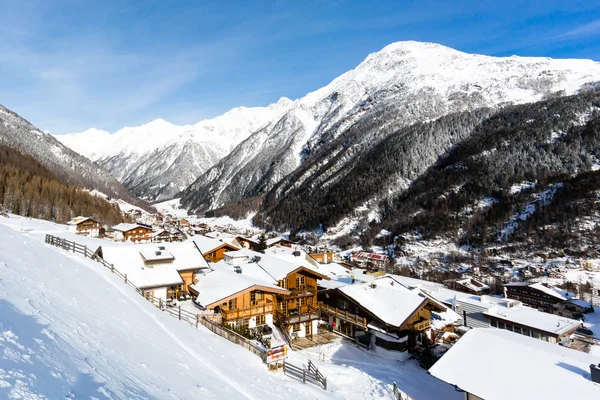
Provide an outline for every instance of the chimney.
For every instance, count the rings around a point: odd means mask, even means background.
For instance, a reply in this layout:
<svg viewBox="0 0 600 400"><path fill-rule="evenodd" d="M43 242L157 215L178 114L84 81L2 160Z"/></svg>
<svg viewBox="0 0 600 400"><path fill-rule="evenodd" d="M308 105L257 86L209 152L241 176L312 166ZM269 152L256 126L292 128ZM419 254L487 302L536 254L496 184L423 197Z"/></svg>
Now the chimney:
<svg viewBox="0 0 600 400"><path fill-rule="evenodd" d="M600 384L600 363L598 364L592 364L590 365L591 377L592 382L594 382Z"/></svg>

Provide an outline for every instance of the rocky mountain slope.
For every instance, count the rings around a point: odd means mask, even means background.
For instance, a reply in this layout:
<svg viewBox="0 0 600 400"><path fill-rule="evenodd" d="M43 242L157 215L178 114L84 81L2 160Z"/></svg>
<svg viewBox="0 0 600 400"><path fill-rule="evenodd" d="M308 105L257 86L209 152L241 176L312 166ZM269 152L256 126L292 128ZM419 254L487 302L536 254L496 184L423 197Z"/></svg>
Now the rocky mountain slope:
<svg viewBox="0 0 600 400"><path fill-rule="evenodd" d="M132 204L147 206L146 202L141 202L132 196L126 188L105 170L88 159L72 150L57 140L51 135L43 132L15 113L0 105L0 143L15 149L24 154L31 156L58 178L61 182L75 186L79 186L90 189L95 189L111 197L122 199Z"/></svg>
<svg viewBox="0 0 600 400"><path fill-rule="evenodd" d="M213 119L201 121L195 125L178 126L160 119L138 127L126 127L113 134L95 129L68 135L58 135L55 137L74 150L90 158L105 168L136 195L154 202L171 199L176 194L191 184L195 179L228 153L239 143L256 130L279 118L292 103L290 99L282 98L278 102L267 107L259 107L251 108L239 107Z"/></svg>
<svg viewBox="0 0 600 400"><path fill-rule="evenodd" d="M600 80L600 63L587 60L562 60L516 57L500 58L468 54L432 43L398 42L370 55L357 68L342 75L325 87L296 100L279 119L271 121L242 142L230 153L202 175L182 193L182 204L193 211L208 210L276 189L269 196L280 199L292 189L305 185L310 191L328 185L343 177L338 171L351 169L356 157L403 127L420 122L431 121L449 114L488 107L496 109L503 106L537 101L546 98L576 93L586 83ZM436 157L423 160L416 170L424 171ZM401 174L396 176L399 185L415 177ZM436 150L440 154L455 143L452 139Z"/></svg>

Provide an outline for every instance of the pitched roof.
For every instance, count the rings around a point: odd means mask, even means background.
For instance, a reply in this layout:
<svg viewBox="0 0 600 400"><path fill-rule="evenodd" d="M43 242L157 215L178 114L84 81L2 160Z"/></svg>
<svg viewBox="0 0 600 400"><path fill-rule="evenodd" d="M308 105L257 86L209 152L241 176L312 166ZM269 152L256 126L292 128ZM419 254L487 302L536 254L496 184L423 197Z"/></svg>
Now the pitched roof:
<svg viewBox="0 0 600 400"><path fill-rule="evenodd" d="M558 300L567 300L575 296L575 294L556 288L547 286L543 284L538 282L534 283L528 282L513 282L503 285L509 287L529 287L535 289L553 297Z"/></svg>
<svg viewBox="0 0 600 400"><path fill-rule="evenodd" d="M328 277L315 269L310 267L310 264L303 262L305 260L298 260L298 262L291 262L287 260L273 256L272 254L266 253L264 254L244 248L238 251L248 255L250 259L258 257L260 260L256 262L271 276L276 280L281 280L291 273L300 269L304 269L315 276L318 279L329 279Z"/></svg>
<svg viewBox="0 0 600 400"><path fill-rule="evenodd" d="M204 254L208 253L226 245L230 247L236 247L231 244L224 242L220 240L201 235L193 236L193 241L201 252Z"/></svg>
<svg viewBox="0 0 600 400"><path fill-rule="evenodd" d="M504 330L488 328L470 330L429 370L430 374L473 395L489 400L522 399L593 399L600 398L600 384L593 383L589 378L590 372L590 364L600 364L600 358L595 356ZM482 359L489 361L482 366Z"/></svg>
<svg viewBox="0 0 600 400"><path fill-rule="evenodd" d="M370 284L363 283L344 286L337 289L383 322L391 326L398 327L402 326L408 318L412 315L423 305L428 301L427 298L418 295L388 276L385 276L375 280Z"/></svg>
<svg viewBox="0 0 600 400"><path fill-rule="evenodd" d="M128 223L120 223L120 224L113 226L111 229L115 231L126 232L127 232L134 229L140 228L147 229L152 229L138 224Z"/></svg>
<svg viewBox="0 0 600 400"><path fill-rule="evenodd" d="M278 287L275 280L269 275L256 263L250 263L239 265L230 265L223 261L212 264L212 269L205 271L201 274L197 275L197 283L190 286L199 293L196 302L204 307L211 307L216 303L233 295L253 288L274 293L289 294L288 290Z"/></svg>
<svg viewBox="0 0 600 400"><path fill-rule="evenodd" d="M89 220L94 221L94 220L88 217L78 216L66 223L69 225L77 225L84 222Z"/></svg>
<svg viewBox="0 0 600 400"><path fill-rule="evenodd" d="M208 264L193 243L187 242L179 242L162 245L153 244L119 245L102 246L102 256L106 262L113 264L117 270L124 274L128 274L128 278L132 283L141 288L166 286L183 283L178 271L203 269L208 268ZM166 252L174 258L170 259L159 258L155 259L151 256L158 251L161 246L166 250L160 250L161 255ZM152 262L151 266L145 264L144 255L151 259L145 259Z"/></svg>

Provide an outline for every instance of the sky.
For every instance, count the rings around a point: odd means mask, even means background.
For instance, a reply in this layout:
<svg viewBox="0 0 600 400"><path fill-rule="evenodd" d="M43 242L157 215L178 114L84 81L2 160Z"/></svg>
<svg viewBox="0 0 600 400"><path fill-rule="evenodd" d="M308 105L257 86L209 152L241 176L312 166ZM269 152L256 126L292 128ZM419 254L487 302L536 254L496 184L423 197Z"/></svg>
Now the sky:
<svg viewBox="0 0 600 400"><path fill-rule="evenodd" d="M585 58L600 61L600 0L538 0L368 1L295 1L111 0L95 1L73 0L0 0L0 103L19 114L41 129L57 134L79 132L92 127L113 132L125 126L136 126L161 118L179 125L190 124L219 115L236 106L266 106L284 96L294 100L327 84L336 77L354 68L371 53L397 41L415 40L439 43L462 51L497 56L545 56L559 58Z"/></svg>

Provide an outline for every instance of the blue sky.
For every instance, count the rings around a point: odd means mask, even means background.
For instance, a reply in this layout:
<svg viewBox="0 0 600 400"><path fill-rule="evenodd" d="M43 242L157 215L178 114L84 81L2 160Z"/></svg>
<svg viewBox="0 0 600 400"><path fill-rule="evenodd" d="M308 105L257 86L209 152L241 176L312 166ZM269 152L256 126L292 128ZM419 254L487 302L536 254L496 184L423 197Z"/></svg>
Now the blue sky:
<svg viewBox="0 0 600 400"><path fill-rule="evenodd" d="M267 105L284 96L294 99L325 85L337 76L359 64L367 55L395 41L414 40L437 42L463 51L500 56L510 55L588 58L600 61L600 0L458 1L218 1L163 1L0 0L0 103L15 111L42 129L57 133L69 133L93 127L113 131L125 126L136 126L160 117L177 124L189 124L218 115L234 107Z"/></svg>

